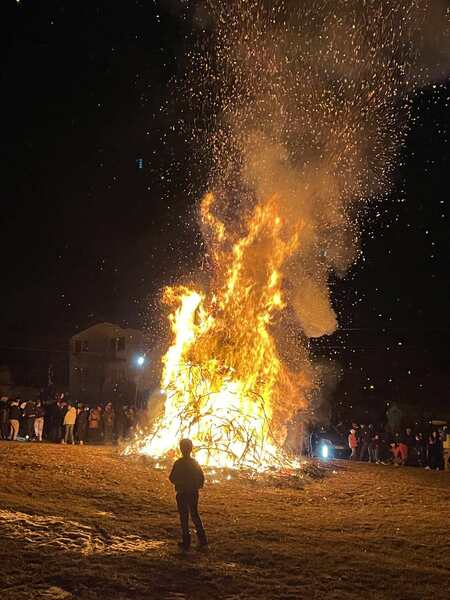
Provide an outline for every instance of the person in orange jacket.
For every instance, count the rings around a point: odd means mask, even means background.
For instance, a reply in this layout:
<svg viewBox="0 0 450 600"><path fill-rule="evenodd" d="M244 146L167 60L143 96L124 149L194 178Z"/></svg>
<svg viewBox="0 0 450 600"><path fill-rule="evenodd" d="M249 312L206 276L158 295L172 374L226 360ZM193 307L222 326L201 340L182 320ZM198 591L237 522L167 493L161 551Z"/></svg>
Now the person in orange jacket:
<svg viewBox="0 0 450 600"><path fill-rule="evenodd" d="M350 459L352 460L356 460L357 458L357 452L358 442L355 429L351 429L348 438L348 444L351 451L351 454Z"/></svg>

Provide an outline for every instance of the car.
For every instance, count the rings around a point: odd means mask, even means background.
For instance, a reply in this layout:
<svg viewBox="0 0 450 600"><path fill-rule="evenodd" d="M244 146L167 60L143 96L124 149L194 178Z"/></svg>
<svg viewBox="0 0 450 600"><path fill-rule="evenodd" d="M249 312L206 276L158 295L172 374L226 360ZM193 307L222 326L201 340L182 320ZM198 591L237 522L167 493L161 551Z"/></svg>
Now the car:
<svg viewBox="0 0 450 600"><path fill-rule="evenodd" d="M311 432L310 437L310 456L320 458L325 460L328 459L338 458L347 459L350 455L350 450L347 441L344 436L335 429L331 427L328 428L322 427Z"/></svg>

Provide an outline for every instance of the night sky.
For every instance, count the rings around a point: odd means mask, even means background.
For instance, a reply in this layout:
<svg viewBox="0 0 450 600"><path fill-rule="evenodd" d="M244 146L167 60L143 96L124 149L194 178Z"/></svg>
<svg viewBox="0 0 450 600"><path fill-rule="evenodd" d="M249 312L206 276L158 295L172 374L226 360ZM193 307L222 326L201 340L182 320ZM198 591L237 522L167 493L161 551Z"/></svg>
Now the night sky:
<svg viewBox="0 0 450 600"><path fill-rule="evenodd" d="M61 346L75 332L101 320L150 329L151 339L157 339L161 319L157 303L161 287L198 268L202 255L201 238L196 224L195 203L204 189L207 174L202 164L193 164L193 151L186 132L196 115L189 112L177 83L185 67L185 54L194 37L189 11L180 10L186 3L171 1L86 2L5 0L2 37L7 46L2 69L3 110L2 147L2 305L0 326L2 353L13 347ZM395 186L389 198L371 205L363 238L364 257L332 291L343 329L333 336L313 343L313 351L342 368L344 374L334 393L339 402L365 410L395 400L426 408L435 416L448 409L450 388L450 358L449 273L450 255L448 201L450 158L448 142L450 86L445 82L417 93L412 126L395 175Z"/></svg>

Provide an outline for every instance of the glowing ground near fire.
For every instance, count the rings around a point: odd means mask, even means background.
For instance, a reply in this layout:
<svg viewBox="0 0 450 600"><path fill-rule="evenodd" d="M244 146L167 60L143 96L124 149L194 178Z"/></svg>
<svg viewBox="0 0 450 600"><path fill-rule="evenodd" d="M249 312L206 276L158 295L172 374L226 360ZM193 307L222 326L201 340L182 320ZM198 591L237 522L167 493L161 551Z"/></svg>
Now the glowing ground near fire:
<svg viewBox="0 0 450 600"><path fill-rule="evenodd" d="M238 476L205 486L200 503L211 546L208 555L193 550L189 556L180 555L177 546L179 530L174 494L165 471L152 469L145 457L122 458L112 448L0 443L0 559L1 563L0 596L4 600L112 600L209 600L214 597L230 600L298 600L302 598L337 600L447 598L450 582L448 533L450 526L448 503L450 480L447 473L340 462L329 468L324 479L305 478L298 487L285 487L275 480L254 481Z"/></svg>

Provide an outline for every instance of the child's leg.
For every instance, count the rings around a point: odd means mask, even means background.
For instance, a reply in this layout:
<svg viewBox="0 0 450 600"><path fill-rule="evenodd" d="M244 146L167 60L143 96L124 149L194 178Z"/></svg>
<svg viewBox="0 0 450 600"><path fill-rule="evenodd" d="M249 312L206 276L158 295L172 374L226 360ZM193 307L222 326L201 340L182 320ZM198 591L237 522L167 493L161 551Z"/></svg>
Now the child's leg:
<svg viewBox="0 0 450 600"><path fill-rule="evenodd" d="M194 492L191 494L189 494L189 509L192 520L196 528L197 535L199 540L200 544L205 545L207 544L207 540L202 521L198 512L198 502L199 496L198 492Z"/></svg>
<svg viewBox="0 0 450 600"><path fill-rule="evenodd" d="M190 542L189 525L189 494L177 493L176 498L178 510L180 518L181 529L182 531L183 542L187 548Z"/></svg>

